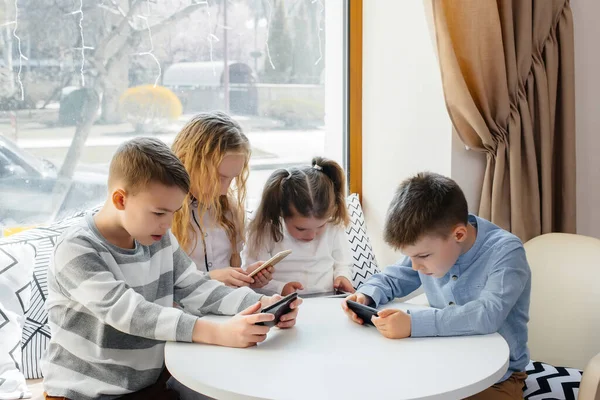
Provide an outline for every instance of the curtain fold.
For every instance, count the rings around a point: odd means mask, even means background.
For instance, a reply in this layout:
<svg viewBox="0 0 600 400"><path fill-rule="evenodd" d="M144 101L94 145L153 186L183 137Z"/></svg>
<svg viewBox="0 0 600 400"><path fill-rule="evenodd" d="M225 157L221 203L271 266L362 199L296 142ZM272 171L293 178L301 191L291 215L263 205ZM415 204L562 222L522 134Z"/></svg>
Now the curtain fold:
<svg viewBox="0 0 600 400"><path fill-rule="evenodd" d="M573 20L569 0L430 0L446 106L455 130L467 147L484 153L487 159L479 215L514 233L524 241L546 232L575 232L575 120Z"/></svg>

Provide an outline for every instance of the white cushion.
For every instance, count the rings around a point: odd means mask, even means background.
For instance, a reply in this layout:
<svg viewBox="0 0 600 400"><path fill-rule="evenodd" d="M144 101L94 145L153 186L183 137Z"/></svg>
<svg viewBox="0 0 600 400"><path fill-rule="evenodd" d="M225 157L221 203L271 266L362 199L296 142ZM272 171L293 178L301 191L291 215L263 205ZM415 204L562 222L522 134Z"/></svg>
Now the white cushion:
<svg viewBox="0 0 600 400"><path fill-rule="evenodd" d="M32 395L28 391L22 371L21 341L22 331L25 321L25 314L30 305L31 279L35 252L33 246L26 244L5 244L0 246L0 378L0 399L11 399L28 398Z"/></svg>

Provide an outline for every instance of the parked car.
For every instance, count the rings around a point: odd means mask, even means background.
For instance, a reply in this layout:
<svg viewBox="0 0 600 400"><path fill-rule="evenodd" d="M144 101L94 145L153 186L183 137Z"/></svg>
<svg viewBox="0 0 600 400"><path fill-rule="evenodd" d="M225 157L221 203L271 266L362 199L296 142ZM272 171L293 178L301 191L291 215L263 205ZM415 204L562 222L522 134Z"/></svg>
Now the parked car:
<svg viewBox="0 0 600 400"><path fill-rule="evenodd" d="M72 179L59 179L57 167L50 161L38 158L18 147L15 143L4 136L0 136L0 227L46 223L61 218L78 210L95 206L105 199L107 188L107 175L102 173L79 171L75 173Z"/></svg>

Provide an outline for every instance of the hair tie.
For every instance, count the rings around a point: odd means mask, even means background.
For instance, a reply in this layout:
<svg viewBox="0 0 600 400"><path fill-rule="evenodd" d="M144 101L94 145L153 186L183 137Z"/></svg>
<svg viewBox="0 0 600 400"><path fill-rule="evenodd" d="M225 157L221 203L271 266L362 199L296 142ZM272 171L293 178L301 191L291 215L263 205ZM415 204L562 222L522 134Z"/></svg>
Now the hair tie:
<svg viewBox="0 0 600 400"><path fill-rule="evenodd" d="M291 170L286 168L286 170L288 173L288 174L284 179L283 177L283 182L287 181L288 180L292 177L292 173Z"/></svg>
<svg viewBox="0 0 600 400"><path fill-rule="evenodd" d="M319 171L322 171L322 167L317 164L316 164L311 167Z"/></svg>

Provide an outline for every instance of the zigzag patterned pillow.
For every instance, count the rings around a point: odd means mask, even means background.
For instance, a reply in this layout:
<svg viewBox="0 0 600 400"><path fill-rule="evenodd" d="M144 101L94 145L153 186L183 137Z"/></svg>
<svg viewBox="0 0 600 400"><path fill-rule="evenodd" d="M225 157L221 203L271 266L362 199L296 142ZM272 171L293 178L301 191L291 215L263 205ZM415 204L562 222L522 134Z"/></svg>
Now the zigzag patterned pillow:
<svg viewBox="0 0 600 400"><path fill-rule="evenodd" d="M33 278L31 288L31 300L29 309L25 313L25 325L23 329L21 342L22 348L22 371L26 379L39 379L43 377L40 365L40 360L50 340L50 329L48 325L48 317L45 307L45 303L47 296L47 271L52 253L58 236L68 228L78 223L87 210L74 214L68 218L47 227L41 227L25 231L1 240L3 244L25 244L33 246L36 252L33 273Z"/></svg>
<svg viewBox="0 0 600 400"><path fill-rule="evenodd" d="M358 194L352 194L347 197L347 206L350 217L350 223L346 230L350 244L354 263L352 275L352 282L354 287L357 288L361 285L373 274L380 272L375 257L366 229L366 225Z"/></svg>
<svg viewBox="0 0 600 400"><path fill-rule="evenodd" d="M528 376L525 382L524 393L524 398L530 400L544 400L548 399L565 400L577 400L579 388L582 376L582 371L573 368L557 367L540 362L529 361L526 371Z"/></svg>

